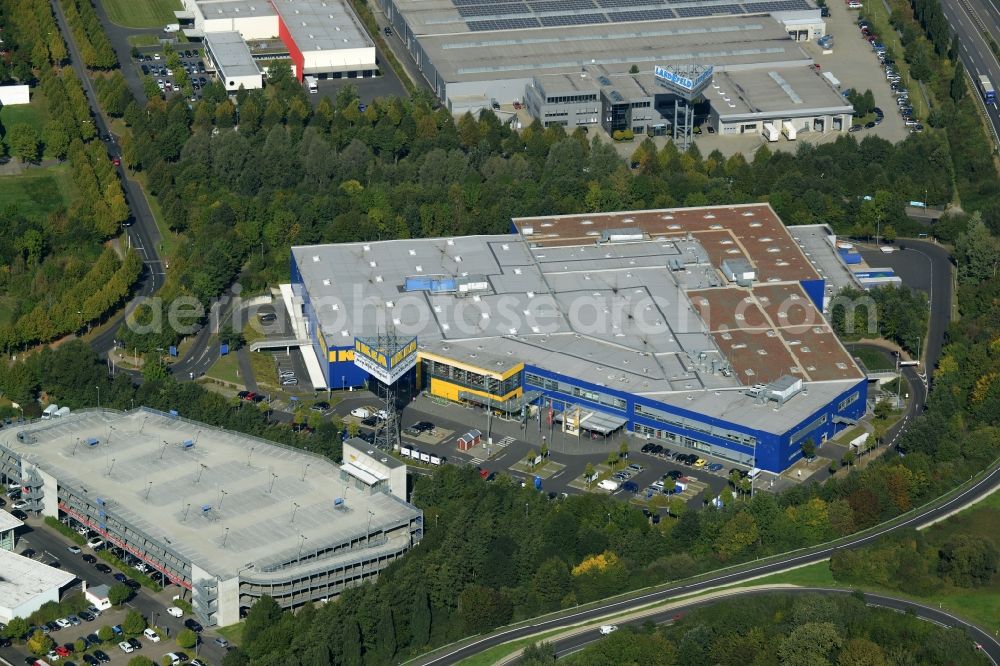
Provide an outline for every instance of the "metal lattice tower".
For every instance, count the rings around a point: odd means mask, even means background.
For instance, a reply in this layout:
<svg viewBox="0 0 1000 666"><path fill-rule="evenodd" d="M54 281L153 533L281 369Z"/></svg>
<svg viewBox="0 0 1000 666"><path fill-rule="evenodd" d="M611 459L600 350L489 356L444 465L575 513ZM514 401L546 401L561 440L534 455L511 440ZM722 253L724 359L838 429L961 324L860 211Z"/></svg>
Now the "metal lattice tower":
<svg viewBox="0 0 1000 666"><path fill-rule="evenodd" d="M377 447L392 451L400 446L400 424L394 383L415 365L416 351L416 339L412 337L399 337L391 327L387 332L368 337L357 337L355 347L355 364L362 368L371 375L372 383L370 387L381 400L386 417L377 428L374 442Z"/></svg>

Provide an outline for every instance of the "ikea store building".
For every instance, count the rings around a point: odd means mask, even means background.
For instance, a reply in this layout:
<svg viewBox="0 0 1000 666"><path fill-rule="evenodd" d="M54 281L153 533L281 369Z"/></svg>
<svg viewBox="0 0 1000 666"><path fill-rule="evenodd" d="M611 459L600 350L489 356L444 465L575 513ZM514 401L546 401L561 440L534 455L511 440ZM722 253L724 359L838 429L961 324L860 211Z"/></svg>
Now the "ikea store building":
<svg viewBox="0 0 1000 666"><path fill-rule="evenodd" d="M705 453L779 473L801 457L801 444L810 438L819 446L865 414L868 380L833 333L821 310L833 289L767 203L514 219L509 234L292 247L289 310L301 333L308 338L329 389L363 386L373 377L390 376L440 398L487 407L517 417L537 413L579 436L602 437L624 430L677 449ZM390 334L397 343L389 352L371 346L372 339ZM356 354L363 354L370 372L355 364Z"/></svg>

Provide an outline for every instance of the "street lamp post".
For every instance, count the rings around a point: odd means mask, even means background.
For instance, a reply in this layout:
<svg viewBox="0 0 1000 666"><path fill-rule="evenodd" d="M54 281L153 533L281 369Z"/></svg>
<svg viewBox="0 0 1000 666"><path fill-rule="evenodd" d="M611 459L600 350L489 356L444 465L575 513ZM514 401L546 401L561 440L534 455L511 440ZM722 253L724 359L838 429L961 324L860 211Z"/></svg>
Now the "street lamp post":
<svg viewBox="0 0 1000 666"><path fill-rule="evenodd" d="M100 388L99 386L95 386L95 388L97 392L97 407L100 411Z"/></svg>
<svg viewBox="0 0 1000 666"><path fill-rule="evenodd" d="M300 505L296 502L292 502L293 506L293 508L290 521L291 524L294 524L294 521L297 510L298 509Z"/></svg>

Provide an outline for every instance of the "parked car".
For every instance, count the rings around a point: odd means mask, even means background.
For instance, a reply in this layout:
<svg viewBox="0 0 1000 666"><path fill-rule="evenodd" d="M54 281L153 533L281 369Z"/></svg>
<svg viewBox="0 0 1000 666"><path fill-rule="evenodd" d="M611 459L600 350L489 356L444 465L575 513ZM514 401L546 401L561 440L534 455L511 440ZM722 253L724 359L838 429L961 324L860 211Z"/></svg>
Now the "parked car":
<svg viewBox="0 0 1000 666"><path fill-rule="evenodd" d="M112 570L109 566L103 563L97 563L94 565L96 570L102 573L107 574L111 574Z"/></svg>
<svg viewBox="0 0 1000 666"><path fill-rule="evenodd" d="M330 403L324 401L313 404L309 410L324 413L330 410Z"/></svg>
<svg viewBox="0 0 1000 666"><path fill-rule="evenodd" d="M82 552L80 548L79 547L75 545L70 545L67 549L70 553L75 554L79 554Z"/></svg>
<svg viewBox="0 0 1000 666"><path fill-rule="evenodd" d="M84 654L82 658L84 662L90 666L98 666L101 662L94 656L90 654Z"/></svg>
<svg viewBox="0 0 1000 666"><path fill-rule="evenodd" d="M78 612L77 616L86 622L90 622L96 620L95 616L88 611L85 610Z"/></svg>
<svg viewBox="0 0 1000 666"><path fill-rule="evenodd" d="M609 635L614 632L619 628L615 625L602 625L599 630L600 634L605 635Z"/></svg>
<svg viewBox="0 0 1000 666"><path fill-rule="evenodd" d="M99 537L94 537L89 539L87 543L88 547L97 550L104 546L105 544L104 540Z"/></svg>
<svg viewBox="0 0 1000 666"><path fill-rule="evenodd" d="M88 554L84 554L81 559L86 562L90 564L95 564L96 562L96 558L92 555Z"/></svg>
<svg viewBox="0 0 1000 666"><path fill-rule="evenodd" d="M117 645L121 650L127 654L133 652L134 650L133 646L127 641L122 641Z"/></svg>
<svg viewBox="0 0 1000 666"><path fill-rule="evenodd" d="M167 614L173 616L171 617L179 618L183 616L183 610L180 608L175 606L171 606L166 609Z"/></svg>
<svg viewBox="0 0 1000 666"><path fill-rule="evenodd" d="M160 636L151 628L146 628L143 632L143 637L155 643L160 642Z"/></svg>
<svg viewBox="0 0 1000 666"><path fill-rule="evenodd" d="M202 625L192 618L189 618L184 621L184 626L194 632L199 633L203 631Z"/></svg>
<svg viewBox="0 0 1000 666"><path fill-rule="evenodd" d="M421 421L413 424L412 428L418 432L429 432L435 430L435 424L431 422L427 421Z"/></svg>

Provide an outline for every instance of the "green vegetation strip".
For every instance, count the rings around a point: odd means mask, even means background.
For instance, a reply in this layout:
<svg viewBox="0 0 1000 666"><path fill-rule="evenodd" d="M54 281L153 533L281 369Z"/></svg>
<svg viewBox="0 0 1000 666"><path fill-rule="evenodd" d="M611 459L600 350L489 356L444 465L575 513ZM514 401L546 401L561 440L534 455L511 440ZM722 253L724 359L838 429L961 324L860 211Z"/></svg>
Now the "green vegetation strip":
<svg viewBox="0 0 1000 666"><path fill-rule="evenodd" d="M910 74L910 67L903 58L904 50L900 36L890 23L888 13L884 5L880 1L866 2L863 16L872 23L876 33L895 61L895 67L901 74L904 82L911 93L910 100L913 105L916 116L926 122L929 116L930 104L925 95L925 91L916 79Z"/></svg>
<svg viewBox="0 0 1000 666"><path fill-rule="evenodd" d="M243 634L245 623L241 622L239 623L217 628L216 630L220 635L226 639L232 644L238 646L242 644L243 640Z"/></svg>
<svg viewBox="0 0 1000 666"><path fill-rule="evenodd" d="M115 556L108 550L97 551L97 556L101 559L122 571L123 573L137 581L143 586L157 593L163 588L150 578L127 564Z"/></svg>
<svg viewBox="0 0 1000 666"><path fill-rule="evenodd" d="M46 525L54 529L77 544L82 546L86 544L86 539L81 535L67 525L63 524L59 520L52 516L47 516L44 520Z"/></svg>

